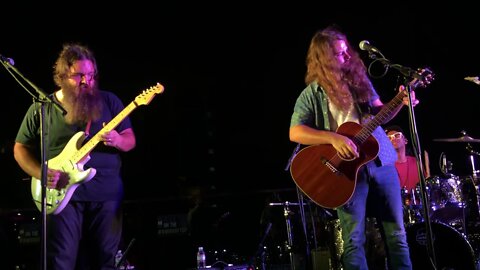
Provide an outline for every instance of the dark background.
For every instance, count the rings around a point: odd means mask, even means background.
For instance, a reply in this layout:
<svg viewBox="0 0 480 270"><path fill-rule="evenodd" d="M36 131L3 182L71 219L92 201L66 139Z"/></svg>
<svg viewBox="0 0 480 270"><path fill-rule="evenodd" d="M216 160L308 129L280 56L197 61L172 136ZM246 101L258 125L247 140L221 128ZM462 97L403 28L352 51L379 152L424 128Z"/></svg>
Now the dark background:
<svg viewBox="0 0 480 270"><path fill-rule="evenodd" d="M430 166L434 175L439 173L438 158L443 151L453 163L454 174L465 177L472 171L464 143L433 142L437 138L458 138L464 129L473 138L480 138L478 111L480 86L463 79L467 76L477 76L479 72L478 14L474 8L463 6L432 6L404 3L384 7L361 5L347 7L344 3L334 3L330 6L315 4L238 4L147 4L136 1L131 3L105 3L106 7L100 8L98 3L77 2L58 6L28 3L3 9L0 54L14 59L16 68L33 83L48 94L56 90L52 78L52 66L64 42L77 41L87 45L95 52L99 66L101 88L115 92L127 104L143 91L159 82L165 86L165 92L155 97L150 104L138 108L130 115L137 137L137 148L124 155L124 179L126 187L126 209L133 221L128 224L126 242L136 235L138 215L153 215L153 228L159 215L185 213L191 209L193 196L199 189L217 210L221 216L231 217L229 228L235 236L242 232L251 237L224 242L247 242L248 255L255 250L262 228L260 218L266 202L295 198L295 185L285 168L295 145L288 140L289 121L296 98L304 87L305 57L309 42L315 31L333 23L340 26L356 47L361 40L368 40L393 62L410 68L429 67L435 74L435 80L429 87L415 92L421 103L415 109L416 126L421 147L430 153ZM33 98L4 70L0 74L2 129L0 134L2 182L5 191L0 200L0 207L6 211L32 208L28 180L14 162L11 150L18 127ZM393 98L400 73L391 68L384 77L371 79L385 103ZM393 122L408 130L408 113L405 107ZM371 62L366 52L360 52L367 65ZM280 193L285 197L271 196Z"/></svg>

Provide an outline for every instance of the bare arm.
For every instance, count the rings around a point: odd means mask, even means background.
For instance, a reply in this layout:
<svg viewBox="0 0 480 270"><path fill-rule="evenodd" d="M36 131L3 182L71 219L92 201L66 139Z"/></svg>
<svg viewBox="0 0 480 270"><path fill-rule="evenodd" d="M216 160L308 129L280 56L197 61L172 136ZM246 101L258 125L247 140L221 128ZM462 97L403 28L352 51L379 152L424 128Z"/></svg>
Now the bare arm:
<svg viewBox="0 0 480 270"><path fill-rule="evenodd" d="M32 148L29 146L16 142L13 149L14 157L20 167L24 172L33 177L40 179L41 177L41 168L39 160L36 159Z"/></svg>
<svg viewBox="0 0 480 270"><path fill-rule="evenodd" d="M17 162L23 171L32 177L41 180L41 168L40 161L36 159L34 153L33 149L29 146L16 142L14 146L14 157ZM47 186L50 188L55 188L62 176L62 172L58 170L47 168Z"/></svg>
<svg viewBox="0 0 480 270"><path fill-rule="evenodd" d="M341 157L347 158L358 157L357 147L354 142L347 137L337 133L329 131L323 130L318 130L305 125L297 125L290 128L289 135L291 141L306 145L323 144L330 144L334 147Z"/></svg>

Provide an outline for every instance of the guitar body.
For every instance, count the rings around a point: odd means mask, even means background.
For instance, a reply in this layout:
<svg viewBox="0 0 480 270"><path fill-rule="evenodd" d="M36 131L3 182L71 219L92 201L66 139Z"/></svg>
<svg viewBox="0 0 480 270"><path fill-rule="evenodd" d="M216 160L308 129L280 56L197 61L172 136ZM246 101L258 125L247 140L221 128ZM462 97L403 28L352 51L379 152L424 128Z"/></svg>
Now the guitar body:
<svg viewBox="0 0 480 270"><path fill-rule="evenodd" d="M49 160L48 165L49 168L61 171L64 173L56 189L46 188L46 210L47 214L58 214L66 205L76 189L81 183L86 182L92 179L96 173L96 170L92 168L85 170L83 168L84 164L91 158L88 155L79 162L72 160L73 156L80 148L85 138L85 132L78 132L72 137L59 155ZM42 194L42 185L41 180L32 177L31 188L33 199L38 209L41 210Z"/></svg>
<svg viewBox="0 0 480 270"><path fill-rule="evenodd" d="M331 209L339 207L348 202L352 196L356 186L356 181L358 172L361 166L376 158L379 150L379 145L376 139L371 134L358 146L359 158L348 160L341 159L334 147L329 144L311 145L300 150L293 159L290 169L291 175L297 186L314 202L320 206ZM362 126L354 122L346 122L337 128L337 133L348 137L352 139L362 130Z"/></svg>

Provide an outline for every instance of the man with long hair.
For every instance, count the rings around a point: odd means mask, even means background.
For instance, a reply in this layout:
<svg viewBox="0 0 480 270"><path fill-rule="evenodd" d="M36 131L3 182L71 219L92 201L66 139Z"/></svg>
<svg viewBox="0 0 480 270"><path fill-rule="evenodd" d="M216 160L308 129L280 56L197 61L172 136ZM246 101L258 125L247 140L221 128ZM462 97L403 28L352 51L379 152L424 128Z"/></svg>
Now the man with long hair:
<svg viewBox="0 0 480 270"><path fill-rule="evenodd" d="M289 135L291 141L304 145L330 144L342 160L353 160L361 157L361 147L354 139L336 132L338 127L347 122L353 122L360 125L365 123L382 108L383 104L367 75L366 68L358 54L350 45L345 35L337 27L331 26L315 33L310 43L306 59L307 69L305 80L307 86L297 98L291 120ZM381 227L386 246L388 269L412 269L403 220L402 202L399 190L398 175L394 166L397 156L387 136L381 127L377 126L371 134L379 143L378 155L358 170L355 189L348 202L336 208L342 229L343 247L342 262L344 269L369 269L365 253L365 227L367 214L374 216ZM383 122L389 122L409 100L405 97L399 106L391 109L391 113ZM413 105L417 104L419 100L412 100ZM402 85L398 91L405 91Z"/></svg>
<svg viewBox="0 0 480 270"><path fill-rule="evenodd" d="M90 154L90 158L84 168L94 168L96 172L93 178L78 185L65 206L61 211L47 216L47 268L51 270L62 269L115 269L114 260L122 234L122 222L121 203L123 196L123 184L120 174L121 164L120 153L129 151L135 147L136 140L129 118L125 118L115 128L100 135L101 142ZM90 49L80 44L65 44L54 65L54 80L59 89L51 95L52 99L62 106L67 111L65 115L49 103L45 108L46 144L47 150L46 155L47 161L60 155L71 138L80 131L86 132L86 142L97 133L125 107L114 93L100 90L98 84L98 72L95 57ZM14 157L21 168L29 175L40 180L42 172L40 159L40 106L35 103L30 106L18 131L14 148ZM47 188L60 190L70 184L70 175L60 168L48 167L46 174Z"/></svg>

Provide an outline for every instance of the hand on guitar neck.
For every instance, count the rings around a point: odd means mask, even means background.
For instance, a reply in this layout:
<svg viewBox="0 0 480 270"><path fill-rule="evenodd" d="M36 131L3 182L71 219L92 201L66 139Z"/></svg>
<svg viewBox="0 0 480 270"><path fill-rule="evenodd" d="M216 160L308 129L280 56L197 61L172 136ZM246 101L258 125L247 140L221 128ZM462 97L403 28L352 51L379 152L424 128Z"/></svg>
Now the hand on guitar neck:
<svg viewBox="0 0 480 270"><path fill-rule="evenodd" d="M464 78L465 80L470 81L478 85L480 85L480 80L478 76L474 76L476 77L466 77Z"/></svg>
<svg viewBox="0 0 480 270"><path fill-rule="evenodd" d="M434 74L430 69L426 68L421 68L423 69L418 69L418 73L421 77L421 79L416 78L412 80L409 84L411 90L410 92L410 96L412 101L412 105L414 106L418 105L419 101L419 100L416 99L414 90L421 87L424 88L432 82L434 78ZM408 95L409 94L405 93L405 97L403 99L403 104L407 105L408 107L409 103ZM405 86L401 85L399 88L399 91L405 91L407 90Z"/></svg>

